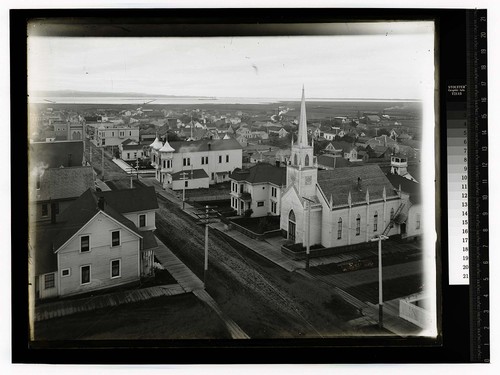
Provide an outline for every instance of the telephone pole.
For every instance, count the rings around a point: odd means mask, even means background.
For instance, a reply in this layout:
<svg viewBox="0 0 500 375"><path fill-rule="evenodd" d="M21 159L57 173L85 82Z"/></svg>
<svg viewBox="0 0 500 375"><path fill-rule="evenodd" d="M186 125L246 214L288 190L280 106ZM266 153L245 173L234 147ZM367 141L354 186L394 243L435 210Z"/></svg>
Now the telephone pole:
<svg viewBox="0 0 500 375"><path fill-rule="evenodd" d="M199 220L198 222L205 225L205 235L204 258L204 273L203 278L204 288L206 288L206 284L208 272L208 249L209 239L208 235L209 225L211 223L218 222L220 214L213 209L218 206L210 206L206 205L204 208L200 208L195 214L197 215Z"/></svg>
<svg viewBox="0 0 500 375"><path fill-rule="evenodd" d="M314 201L308 198L304 197L302 197L307 203L306 202L307 208L307 222L306 243L306 270L308 270L310 265L310 221L311 205Z"/></svg>
<svg viewBox="0 0 500 375"><path fill-rule="evenodd" d="M105 147L101 146L102 153L101 168L102 166L102 181L104 182L105 177L104 166L104 148Z"/></svg>
<svg viewBox="0 0 500 375"><path fill-rule="evenodd" d="M183 211L185 208L185 181L183 184L183 189L182 206ZM182 172L181 175L182 177L179 179L183 181L189 180L190 179L185 176L188 175L188 172Z"/></svg>
<svg viewBox="0 0 500 375"><path fill-rule="evenodd" d="M383 328L383 293L382 284L383 286L382 279L382 240L388 239L389 237L382 235L378 235L373 238L369 241L373 242L378 241L378 273L379 295L379 304L378 302L379 310L379 320L378 324L379 328Z"/></svg>

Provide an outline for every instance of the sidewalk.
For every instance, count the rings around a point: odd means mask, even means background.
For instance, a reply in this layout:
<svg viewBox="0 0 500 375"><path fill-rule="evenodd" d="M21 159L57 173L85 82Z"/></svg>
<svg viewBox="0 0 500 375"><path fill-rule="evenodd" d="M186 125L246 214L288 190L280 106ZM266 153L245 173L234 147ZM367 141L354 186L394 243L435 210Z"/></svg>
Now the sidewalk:
<svg viewBox="0 0 500 375"><path fill-rule="evenodd" d="M107 307L142 301L156 297L178 295L186 292L177 284L172 284L132 290L105 294L81 299L65 300L43 304L35 307L35 321L39 321L74 314L74 313L85 312Z"/></svg>
<svg viewBox="0 0 500 375"><path fill-rule="evenodd" d="M419 335L421 328L399 317L399 299L384 302L383 311L383 328L401 337L414 336ZM364 316L349 322L353 327L360 327L370 325L378 324L379 314L378 305L368 303L365 308L362 309Z"/></svg>

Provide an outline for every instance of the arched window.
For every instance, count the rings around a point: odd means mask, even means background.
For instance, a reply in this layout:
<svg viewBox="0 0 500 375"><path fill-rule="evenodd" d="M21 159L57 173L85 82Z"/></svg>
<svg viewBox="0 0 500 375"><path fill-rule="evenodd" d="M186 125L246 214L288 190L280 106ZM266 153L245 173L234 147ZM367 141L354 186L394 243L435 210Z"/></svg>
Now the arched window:
<svg viewBox="0 0 500 375"><path fill-rule="evenodd" d="M341 239L342 237L342 218L339 218L338 223L337 239Z"/></svg>
<svg viewBox="0 0 500 375"><path fill-rule="evenodd" d="M297 154L295 154L294 157L294 165L298 165L298 161Z"/></svg>
<svg viewBox="0 0 500 375"><path fill-rule="evenodd" d="M307 155L305 156L305 160L304 164L306 167L309 166L309 155Z"/></svg>
<svg viewBox="0 0 500 375"><path fill-rule="evenodd" d="M373 231L376 232L378 228L378 213L379 212L375 211L374 218Z"/></svg>
<svg viewBox="0 0 500 375"><path fill-rule="evenodd" d="M288 231L288 239L294 242L295 242L295 232L296 230L295 215L292 209L289 214Z"/></svg>
<svg viewBox="0 0 500 375"><path fill-rule="evenodd" d="M360 229L361 225L360 224L361 218L359 214L358 214L356 218L356 236L360 235Z"/></svg>

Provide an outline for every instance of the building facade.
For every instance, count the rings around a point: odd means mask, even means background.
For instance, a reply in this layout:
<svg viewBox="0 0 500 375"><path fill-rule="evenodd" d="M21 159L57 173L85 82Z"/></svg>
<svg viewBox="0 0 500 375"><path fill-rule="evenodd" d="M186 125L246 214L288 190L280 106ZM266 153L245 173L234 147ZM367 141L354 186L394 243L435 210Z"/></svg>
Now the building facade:
<svg viewBox="0 0 500 375"><path fill-rule="evenodd" d="M153 271L154 257L154 248L158 247L152 231L155 229L154 212L157 208L156 197L152 189L128 189L128 191L113 191L97 193L89 189L78 198L61 216L56 223L46 224L34 227L30 232L30 255L34 260L33 274L36 298L41 299L53 297L61 297L101 290L139 281L141 277L151 275Z"/></svg>
<svg viewBox="0 0 500 375"><path fill-rule="evenodd" d="M400 227L393 220L401 210L402 202L400 196L377 165L360 166L318 171L316 160L313 154L313 146L308 143L307 137L305 97L303 89L299 124L298 139L292 146L290 162L287 168L287 184L282 196L280 226L284 235L291 242L313 245L319 244L325 247L345 246L370 241L374 236L382 234L389 235L399 234Z"/></svg>
<svg viewBox="0 0 500 375"><path fill-rule="evenodd" d="M251 210L251 217L260 217L269 215L276 216L280 214L281 206L281 198L282 192L286 184L286 168L274 166L266 163L260 163L248 169L237 169L230 175L231 187L231 207L236 211L238 215L244 215L246 210Z"/></svg>
<svg viewBox="0 0 500 375"><path fill-rule="evenodd" d="M112 125L114 124L109 125L101 124L95 133L95 138L97 146L117 146L126 140L130 139L136 142L139 142L139 129L126 126Z"/></svg>
<svg viewBox="0 0 500 375"><path fill-rule="evenodd" d="M175 179L172 176L178 173L183 173L185 178L191 178L194 180L196 176L204 180L190 183L188 188L208 188L210 184L220 183L229 180L229 176L234 169L242 167L242 147L237 141L233 139L211 140L205 139L197 141L170 142L166 141L162 142L157 138L151 145L151 161L152 165L155 169L155 176L158 181L162 183L165 188L173 188L172 184ZM195 172L202 169L208 177L208 181L205 175Z"/></svg>

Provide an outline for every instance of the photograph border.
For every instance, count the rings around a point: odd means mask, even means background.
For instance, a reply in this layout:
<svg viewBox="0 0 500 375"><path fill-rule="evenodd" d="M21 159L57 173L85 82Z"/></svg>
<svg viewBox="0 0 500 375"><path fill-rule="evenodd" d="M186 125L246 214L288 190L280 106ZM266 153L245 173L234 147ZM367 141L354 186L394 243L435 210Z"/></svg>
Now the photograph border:
<svg viewBox="0 0 500 375"><path fill-rule="evenodd" d="M26 265L26 257L13 246L12 266L13 274L13 343L13 362L50 362L57 357L57 363L183 363L175 352L187 354L192 358L188 363L378 363L387 361L400 363L411 362L461 362L468 351L462 348L458 357L456 346L450 352L445 349L456 340L448 341L453 336L445 319L441 320L442 304L438 303L438 320L439 334L436 339L424 338L388 338L372 337L337 339L321 339L251 340L252 343L229 340L161 340L161 342L136 340L131 341L69 342L31 343L27 350L20 349L26 344L22 321L27 313L27 307L19 302L24 296L18 285L24 285L28 275L21 265ZM40 19L67 18L72 20L93 17L103 21L107 36L129 36L131 31L109 26L114 21L133 20L137 24L153 16L157 18L168 19L177 24L192 24L195 29L188 29L186 33L193 35L203 31L207 37L229 32L234 34L235 26L241 23L272 23L281 21L287 29L288 24L305 23L336 22L347 19L359 21L394 20L432 20L436 22L436 74L450 62L443 57L443 37L449 44L449 26L462 16L461 10L341 9L265 9L265 14L259 9L203 10L127 9L99 10L60 10L21 10L11 11L11 80L17 84L11 85L11 112L20 114L11 125L11 141L13 145L24 136L28 139L26 131L18 126L28 118L25 106L27 81L26 76L27 56L19 52L19 45L26 45L26 19ZM446 193L445 189L446 171L440 156L436 155L436 168L440 191L436 193L436 217L441 219L437 224L437 249L446 249L446 215L439 214L445 211ZM438 251L437 263L438 301L442 299L445 304L448 297L467 303L464 307L469 308L468 301L464 301L464 292L446 291L446 253ZM23 202L22 206L26 211L12 211L12 223L24 222L28 202ZM19 150L12 147L12 160L18 160L21 166L28 165L27 155L20 155ZM26 243L27 233L16 232L13 224L12 243ZM442 107L444 98L438 87L443 87L443 76L439 74L436 78L436 86L439 97L436 101ZM103 348L112 353L104 362L96 361L95 355ZM23 172L22 167L12 170L12 180L21 184ZM91 357L84 359L75 352L76 348L83 349ZM446 156L444 142L440 141L436 150ZM91 36L88 28L84 22L79 32ZM436 129L441 140L446 137L442 126ZM443 124L443 114L437 110L436 121ZM463 323L468 320L459 315L454 321ZM73 35L75 25L66 30ZM223 25L219 31L214 30L214 25ZM163 357L167 348L169 357ZM460 24L453 29L460 31Z"/></svg>

